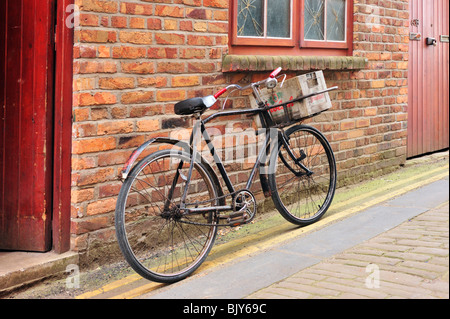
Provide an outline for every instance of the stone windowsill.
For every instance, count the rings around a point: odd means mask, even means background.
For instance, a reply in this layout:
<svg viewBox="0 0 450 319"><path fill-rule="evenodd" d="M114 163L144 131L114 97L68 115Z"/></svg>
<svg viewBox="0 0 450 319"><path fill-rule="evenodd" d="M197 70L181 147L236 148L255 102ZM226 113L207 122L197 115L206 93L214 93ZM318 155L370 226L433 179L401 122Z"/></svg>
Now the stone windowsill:
<svg viewBox="0 0 450 319"><path fill-rule="evenodd" d="M298 71L321 70L357 70L366 68L368 64L368 58L348 56L268 56L246 55L227 55L223 57L222 66L222 71L225 72L250 71L271 71L279 67L282 67L284 71Z"/></svg>

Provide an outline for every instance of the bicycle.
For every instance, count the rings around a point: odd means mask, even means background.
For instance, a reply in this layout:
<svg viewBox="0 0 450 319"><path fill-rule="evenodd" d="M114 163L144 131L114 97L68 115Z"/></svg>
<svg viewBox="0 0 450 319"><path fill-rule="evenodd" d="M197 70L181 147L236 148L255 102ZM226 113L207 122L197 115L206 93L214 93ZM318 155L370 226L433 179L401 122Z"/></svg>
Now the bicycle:
<svg viewBox="0 0 450 319"><path fill-rule="evenodd" d="M120 249L129 265L144 278L160 283L172 283L188 277L204 262L214 243L219 227L233 227L251 222L255 218L257 205L254 194L250 190L258 169L262 189L266 197L271 197L276 208L287 221L302 226L316 222L325 214L331 203L336 189L336 163L330 144L321 132L310 126L292 123L286 115L286 121L276 124L271 116L270 110L281 107L287 112L288 105L336 89L336 87L305 95L284 103L269 106L260 96L261 88L274 89L283 75L279 75L281 68L277 68L267 79L244 86L233 84L208 97L188 99L175 104L175 114L183 116L193 116L195 120L189 143L165 137L152 138L135 150L125 164L122 173L123 183L118 198L115 215L116 233ZM265 134L265 140L244 188L236 190L227 173L225 167L215 149L205 125L218 117L243 114L258 116ZM241 91L251 88L258 104L258 108L217 111L205 119L201 116L226 92ZM197 148L202 136L206 143L228 191L224 193L218 177L210 164L202 157ZM152 144L167 144L171 148L159 150L146 156L135 164L140 154Z"/></svg>

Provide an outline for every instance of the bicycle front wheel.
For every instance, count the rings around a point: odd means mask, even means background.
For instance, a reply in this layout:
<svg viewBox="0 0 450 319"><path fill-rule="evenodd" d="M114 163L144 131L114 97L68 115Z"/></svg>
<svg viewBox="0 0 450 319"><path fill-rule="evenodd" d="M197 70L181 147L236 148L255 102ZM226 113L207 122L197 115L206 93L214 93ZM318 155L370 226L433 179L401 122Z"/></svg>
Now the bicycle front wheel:
<svg viewBox="0 0 450 319"><path fill-rule="evenodd" d="M288 146L296 161L289 155L285 145L279 143L277 156L273 155L270 162L269 183L273 201L277 209L286 220L297 225L309 225L320 219L328 209L334 196L336 185L336 162L331 148L325 137L315 128L304 125L297 125L287 130Z"/></svg>
<svg viewBox="0 0 450 319"><path fill-rule="evenodd" d="M185 215L180 208L182 195L184 191L191 162L189 155L181 151L163 150L149 155L137 163L125 181L120 191L116 208L116 234L120 248L126 260L133 269L144 278L157 282L170 283L184 279L195 271L206 258L214 243L217 232L217 220L214 212L208 212L191 215ZM196 207L217 206L218 190L204 164L197 161L194 166L185 201L186 207Z"/></svg>

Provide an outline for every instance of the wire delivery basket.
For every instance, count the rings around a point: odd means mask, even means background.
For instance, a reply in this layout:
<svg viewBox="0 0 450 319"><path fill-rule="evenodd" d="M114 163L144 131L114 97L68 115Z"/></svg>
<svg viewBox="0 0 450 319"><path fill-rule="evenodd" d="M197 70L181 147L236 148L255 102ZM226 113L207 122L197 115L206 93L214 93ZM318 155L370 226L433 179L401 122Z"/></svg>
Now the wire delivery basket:
<svg viewBox="0 0 450 319"><path fill-rule="evenodd" d="M314 72L298 76L280 83L273 89L264 88L260 90L260 96L262 100L267 102L265 106L274 126L281 127L288 126L301 120L315 116L331 108L332 106L328 92L338 87L333 87L328 89L322 71ZM252 107L258 107L256 99L252 96L250 100Z"/></svg>

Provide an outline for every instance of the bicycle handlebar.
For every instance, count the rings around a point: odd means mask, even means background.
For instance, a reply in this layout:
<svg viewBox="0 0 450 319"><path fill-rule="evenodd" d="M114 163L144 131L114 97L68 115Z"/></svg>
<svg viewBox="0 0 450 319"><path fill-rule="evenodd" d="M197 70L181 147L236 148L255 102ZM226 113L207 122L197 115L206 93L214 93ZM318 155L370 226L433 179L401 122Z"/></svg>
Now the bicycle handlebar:
<svg viewBox="0 0 450 319"><path fill-rule="evenodd" d="M233 84L227 87L222 89L215 94L214 93L214 98L217 99L222 95L227 92L230 88L234 87L240 90L244 90L250 87L254 86L258 86L263 84L272 79L276 79L277 75L282 71L282 68L280 67L276 69L268 76L270 77L266 79L258 82L252 83L251 84L244 87L242 87L236 84Z"/></svg>
<svg viewBox="0 0 450 319"><path fill-rule="evenodd" d="M274 78L281 72L282 68L280 67L278 68L271 73L269 77L272 78Z"/></svg>

